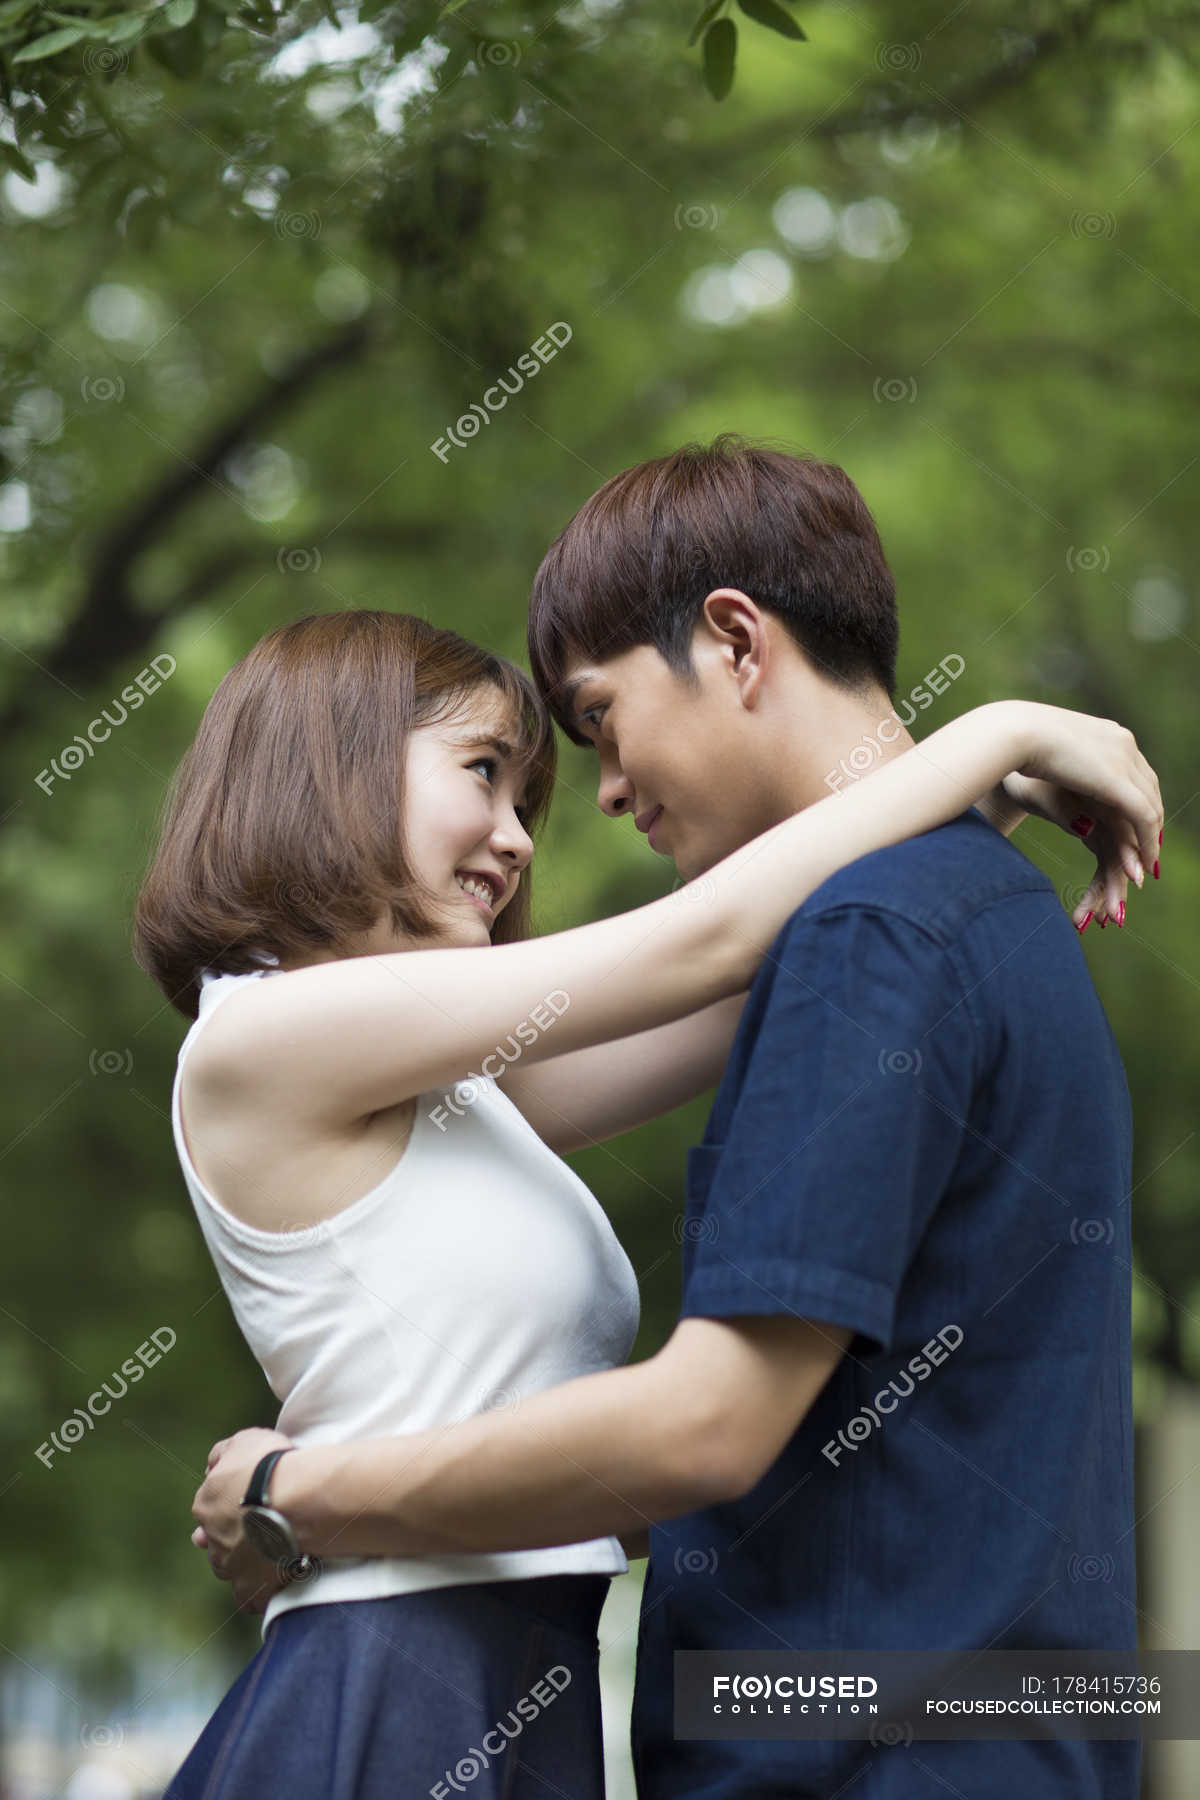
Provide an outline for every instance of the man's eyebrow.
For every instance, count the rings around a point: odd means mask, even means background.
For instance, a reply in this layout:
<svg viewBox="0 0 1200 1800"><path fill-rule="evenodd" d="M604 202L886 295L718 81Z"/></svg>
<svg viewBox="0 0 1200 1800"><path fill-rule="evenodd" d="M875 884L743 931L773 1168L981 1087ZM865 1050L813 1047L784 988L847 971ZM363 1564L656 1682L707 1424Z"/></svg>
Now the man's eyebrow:
<svg viewBox="0 0 1200 1800"><path fill-rule="evenodd" d="M589 674L568 681L563 687L561 705L569 717L575 716L576 697L581 689L594 677Z"/></svg>

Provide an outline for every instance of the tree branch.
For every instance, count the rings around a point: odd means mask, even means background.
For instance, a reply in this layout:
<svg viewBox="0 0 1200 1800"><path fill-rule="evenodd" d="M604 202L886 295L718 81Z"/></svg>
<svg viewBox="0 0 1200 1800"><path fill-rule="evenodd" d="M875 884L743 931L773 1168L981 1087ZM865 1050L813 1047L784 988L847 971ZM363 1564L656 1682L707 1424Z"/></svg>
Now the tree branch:
<svg viewBox="0 0 1200 1800"><path fill-rule="evenodd" d="M178 598L165 614L138 609L133 578L138 561L192 504L206 494L222 463L237 446L306 398L321 379L364 356L375 337L375 322L369 316L341 329L297 358L281 375L265 383L247 403L212 430L193 454L161 478L100 541L92 560L80 609L40 665L49 677L70 687L77 683L91 687L100 673L148 649L165 619L182 610ZM29 689L14 695L0 715L0 745L11 743L35 719L37 709ZM218 552L208 565L210 587L218 578L229 556Z"/></svg>
<svg viewBox="0 0 1200 1800"><path fill-rule="evenodd" d="M222 547L193 569L187 580L174 593L167 605L154 615L156 635L164 622L187 613L240 573L267 566L280 548L259 539ZM423 553L446 542L449 527L433 524L408 523L394 524L376 523L348 526L331 519L327 525L309 529L305 535L313 549L336 535L340 544L372 551Z"/></svg>
<svg viewBox="0 0 1200 1800"><path fill-rule="evenodd" d="M1031 37L1026 54L992 66L973 77L955 82L944 96L922 81L923 94L853 111L835 112L818 122L807 135L828 139L900 124L913 117L948 120L969 119L968 114L1027 82L1036 69L1086 40L1098 16L1114 0L1091 0L1086 7L1067 16L1063 23Z"/></svg>

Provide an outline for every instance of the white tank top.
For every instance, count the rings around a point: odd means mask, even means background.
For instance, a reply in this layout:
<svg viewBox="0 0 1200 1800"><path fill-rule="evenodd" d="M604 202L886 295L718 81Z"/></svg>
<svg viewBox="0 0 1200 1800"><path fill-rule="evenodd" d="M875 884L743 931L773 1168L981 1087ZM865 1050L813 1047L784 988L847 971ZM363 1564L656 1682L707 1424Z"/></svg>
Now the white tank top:
<svg viewBox="0 0 1200 1800"><path fill-rule="evenodd" d="M222 999L268 970L237 974L203 973L198 1016L181 1044L172 1097L172 1122L177 1153L200 1226L237 1321L281 1406L276 1427L305 1446L426 1430L514 1404L550 1386L625 1362L639 1323L639 1297L635 1273L598 1201L570 1168L545 1144L493 1078L471 1076L479 1097L456 1115L431 1117L443 1094L418 1095L411 1136L398 1162L373 1189L332 1218L312 1227L273 1234L238 1221L202 1186L181 1129L180 1070L195 1038ZM280 1591L267 1605L262 1630L284 1609L322 1602L381 1597L448 1586L569 1573L623 1574L628 1566L617 1538L522 1551L391 1558L328 1558L316 1578Z"/></svg>

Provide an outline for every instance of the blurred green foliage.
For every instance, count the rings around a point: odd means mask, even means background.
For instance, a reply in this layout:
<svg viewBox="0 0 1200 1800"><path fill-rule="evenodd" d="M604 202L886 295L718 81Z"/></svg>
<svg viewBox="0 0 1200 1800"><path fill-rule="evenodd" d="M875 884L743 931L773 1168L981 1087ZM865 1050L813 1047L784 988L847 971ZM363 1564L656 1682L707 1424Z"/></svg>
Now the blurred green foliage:
<svg viewBox="0 0 1200 1800"><path fill-rule="evenodd" d="M60 8L40 0L6 0L0 7L0 86L13 126L11 142L0 138L0 159L33 180L32 155L45 146L86 157L96 122L116 132L118 107L107 106L103 89L136 68L138 76L153 73L153 64L180 80L220 77L222 59L245 49L264 63L275 49L323 19L339 33L347 22L372 24L382 59L397 62L431 48L439 62L439 86L445 89L470 66L481 77L499 117L512 121L523 100L514 72L524 58L523 80L548 76L565 48L587 48L580 28L619 9L606 4L567 10L547 0L516 0L486 9L457 0L363 0L352 13L340 12L331 0L316 7L277 0L155 0L131 8L104 0L64 0ZM739 33L732 11L784 38L802 42L806 33L779 0L708 0L696 20L687 45L700 41L703 78L713 98L723 99L733 86Z"/></svg>
<svg viewBox="0 0 1200 1800"><path fill-rule="evenodd" d="M806 46L748 28L732 95L714 107L685 41L692 14L611 0L581 6L361 7L359 14L228 9L168 0L164 35L12 67L13 169L0 183L2 636L0 856L10 1074L0 1099L7 1228L0 1321L5 1559L0 1592L5 1641L99 1655L160 1632L195 1645L228 1618L228 1599L188 1541L190 1500L213 1438L274 1416L274 1402L233 1325L189 1207L170 1137L169 1096L182 1022L130 960L128 920L167 782L220 675L265 631L291 616L357 605L411 610L520 656L528 582L546 545L589 492L614 470L691 438L733 428L841 461L873 506L902 594L901 694L952 651L967 664L944 709L1020 692L1128 722L1160 771L1168 812L1163 881L1132 899L1125 934L1089 932L1085 947L1126 1060L1135 1110L1139 1404L1152 1410L1162 1370L1200 1370L1200 1145L1194 1140L1197 856L1196 407L1200 369L1189 199L1200 171L1194 9L1176 4L828 6L805 11ZM704 1102L575 1160L614 1218L643 1281L645 1354L673 1324L684 1151L704 1127ZM547 930L641 902L671 881L631 828L600 819L587 753L564 747L561 789L538 861L539 923ZM80 1443L46 1468L34 1452L102 1380L163 1324L178 1343ZM77 770L62 753L154 656L178 668ZM556 321L571 339L486 425L468 409ZM1033 824L1017 839L1071 899L1087 878L1086 852ZM257 1626L237 1620L226 1634L251 1649ZM430 450L464 418L461 448Z"/></svg>

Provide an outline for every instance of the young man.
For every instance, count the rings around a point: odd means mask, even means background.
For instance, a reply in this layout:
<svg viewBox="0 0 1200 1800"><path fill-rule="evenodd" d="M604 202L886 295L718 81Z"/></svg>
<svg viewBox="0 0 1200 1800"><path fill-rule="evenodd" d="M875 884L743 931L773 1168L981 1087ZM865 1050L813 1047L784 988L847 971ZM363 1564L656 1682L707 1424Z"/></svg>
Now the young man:
<svg viewBox="0 0 1200 1800"><path fill-rule="evenodd" d="M862 859L818 888L781 932L750 994L702 1144L689 1153L681 1322L669 1345L646 1363L585 1378L434 1435L289 1454L276 1468L271 1495L307 1550L345 1554L519 1548L653 1526L638 1656L633 1751L642 1800L963 1794L974 1800L1135 1800L1137 1742L939 1742L892 1749L851 1741L675 1741L672 1710L674 1650L1135 1649L1130 1383L1129 1105L1119 1054L1052 885L974 808L946 827ZM535 581L530 622L531 665L564 729L599 752L601 807L635 821L685 878L912 743L892 703L897 635L893 582L865 502L839 468L723 440L626 471L590 499L549 552ZM914 698L923 708L958 669L951 644Z"/></svg>

